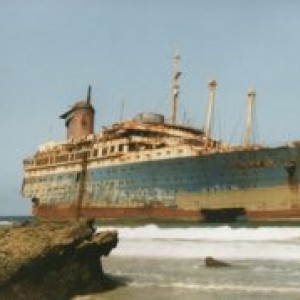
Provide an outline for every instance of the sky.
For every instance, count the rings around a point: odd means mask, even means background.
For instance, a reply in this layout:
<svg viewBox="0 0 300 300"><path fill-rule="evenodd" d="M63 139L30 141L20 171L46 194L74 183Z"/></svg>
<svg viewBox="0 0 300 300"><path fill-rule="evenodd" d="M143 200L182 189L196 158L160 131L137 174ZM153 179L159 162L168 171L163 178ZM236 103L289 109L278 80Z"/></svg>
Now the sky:
<svg viewBox="0 0 300 300"><path fill-rule="evenodd" d="M67 110L73 102L85 98L88 85L93 85L92 100L96 110L95 131L120 119L122 101L124 101L124 117L129 118L142 111L158 112L170 116L172 60L175 51L180 52L182 76L180 82L179 119L199 128L203 126L207 107L207 82L214 78L217 82L214 130L214 136L227 142L238 143L242 142L248 88L255 88L257 94L256 103L256 137L258 142L269 145L278 145L300 139L300 17L300 1L288 0L111 0L0 0L0 110L2 115L0 119L1 154L0 199L0 215L30 214L30 200L21 198L20 191L23 174L22 160L36 152L39 145L52 140L63 140L66 135L64 123L57 117Z"/></svg>

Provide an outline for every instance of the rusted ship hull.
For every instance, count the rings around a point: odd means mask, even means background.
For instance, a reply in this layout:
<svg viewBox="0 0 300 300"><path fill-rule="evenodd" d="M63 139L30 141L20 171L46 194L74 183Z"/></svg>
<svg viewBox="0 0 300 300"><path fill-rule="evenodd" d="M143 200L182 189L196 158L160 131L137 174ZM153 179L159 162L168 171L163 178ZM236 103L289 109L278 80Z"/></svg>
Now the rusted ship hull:
<svg viewBox="0 0 300 300"><path fill-rule="evenodd" d="M266 211L267 210L255 211L244 211L246 213L236 214L233 209L233 214L226 214L227 209L215 209L214 217L208 217L200 210L187 210L164 208L108 208L91 207L82 209L81 216L87 218L94 218L101 221L117 221L156 222L174 222L178 221L187 222L236 222L251 221L258 222L295 221L300 222L300 208L293 209ZM61 208L59 207L52 208L48 206L42 205L36 208L33 208L33 214L40 219L49 220L77 219L77 211L76 207Z"/></svg>
<svg viewBox="0 0 300 300"><path fill-rule="evenodd" d="M248 151L239 151L228 153L217 153L204 156L183 157L174 159L165 159L122 164L117 162L112 166L86 166L84 179L81 172L63 172L37 176L34 182L25 180L24 192L40 200L34 206L33 211L35 215L41 218L66 218L93 217L97 219L140 220L148 220L167 221L177 220L202 222L203 221L221 221L254 220L261 221L284 220L300 220L299 173L297 166L299 162L299 146L286 147Z"/></svg>
<svg viewBox="0 0 300 300"><path fill-rule="evenodd" d="M93 218L100 220L137 221L161 221L159 222L168 221L193 221L197 222L201 220L201 215L200 211L195 211L179 209L174 209L165 207L157 208L150 207L130 208L125 208L91 207L83 207L80 212L80 217ZM46 205L42 205L33 208L33 214L42 219L74 219L78 217L78 210L76 206L64 207L54 206L56 207L50 207Z"/></svg>

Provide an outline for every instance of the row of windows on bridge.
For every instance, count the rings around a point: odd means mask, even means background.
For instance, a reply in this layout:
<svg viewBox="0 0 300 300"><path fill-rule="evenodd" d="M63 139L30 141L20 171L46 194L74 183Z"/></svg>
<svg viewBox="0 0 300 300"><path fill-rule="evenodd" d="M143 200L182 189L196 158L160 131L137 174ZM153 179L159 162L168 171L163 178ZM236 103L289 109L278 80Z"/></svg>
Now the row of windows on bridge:
<svg viewBox="0 0 300 300"><path fill-rule="evenodd" d="M156 146L144 144L132 143L130 144L121 144L108 146L91 150L87 149L76 153L61 153L54 156L41 157L34 160L28 160L23 162L27 165L32 165L41 166L58 163L64 163L78 160L96 158L107 157L115 155L122 153L132 152L133 151L151 149L156 148ZM129 158L133 159L137 160L142 159L150 159L154 156L150 153L138 154ZM157 151L153 154L157 157L164 155L169 155L173 154L171 150L164 151ZM182 149L177 149L177 154L181 154L185 151ZM121 160L125 160L128 158L121 158Z"/></svg>

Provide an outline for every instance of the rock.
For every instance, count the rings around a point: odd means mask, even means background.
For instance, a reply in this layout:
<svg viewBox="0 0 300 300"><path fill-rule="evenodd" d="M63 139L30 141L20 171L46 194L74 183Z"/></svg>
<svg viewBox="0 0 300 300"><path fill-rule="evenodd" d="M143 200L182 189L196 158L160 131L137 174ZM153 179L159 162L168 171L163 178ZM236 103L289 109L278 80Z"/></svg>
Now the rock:
<svg viewBox="0 0 300 300"><path fill-rule="evenodd" d="M117 245L118 240L117 231L107 231L96 234L92 221L77 223L32 223L3 228L0 229L0 299L46 299L69 299L76 295L88 294L106 288L107 283L109 283L103 273L100 258L103 255L108 255L113 248Z"/></svg>
<svg viewBox="0 0 300 300"><path fill-rule="evenodd" d="M227 267L231 265L227 263L220 260L215 259L212 257L206 257L205 260L205 266L208 267Z"/></svg>

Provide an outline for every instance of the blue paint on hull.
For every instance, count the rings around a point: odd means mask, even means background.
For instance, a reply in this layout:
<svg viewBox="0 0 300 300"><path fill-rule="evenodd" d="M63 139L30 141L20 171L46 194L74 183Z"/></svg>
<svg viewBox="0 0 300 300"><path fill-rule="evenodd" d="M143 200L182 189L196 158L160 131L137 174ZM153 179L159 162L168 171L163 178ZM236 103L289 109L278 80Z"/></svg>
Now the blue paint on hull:
<svg viewBox="0 0 300 300"><path fill-rule="evenodd" d="M105 205L114 206L124 205L129 207L155 204L159 203L168 207L176 207L176 193L197 193L218 192L234 190L240 190L246 193L248 189L263 188L269 188L291 184L286 168L290 162L295 162L295 165L299 164L299 147L287 147L220 153L189 157L185 157L143 162L138 162L126 164L92 169L88 167L85 188L85 199L93 206ZM40 177L36 180L44 186L45 192L41 195L38 188L25 196L39 198L43 204L72 203L77 202L80 177L80 173L71 172L58 175L48 175ZM293 179L293 184L298 186L299 171L297 167Z"/></svg>

